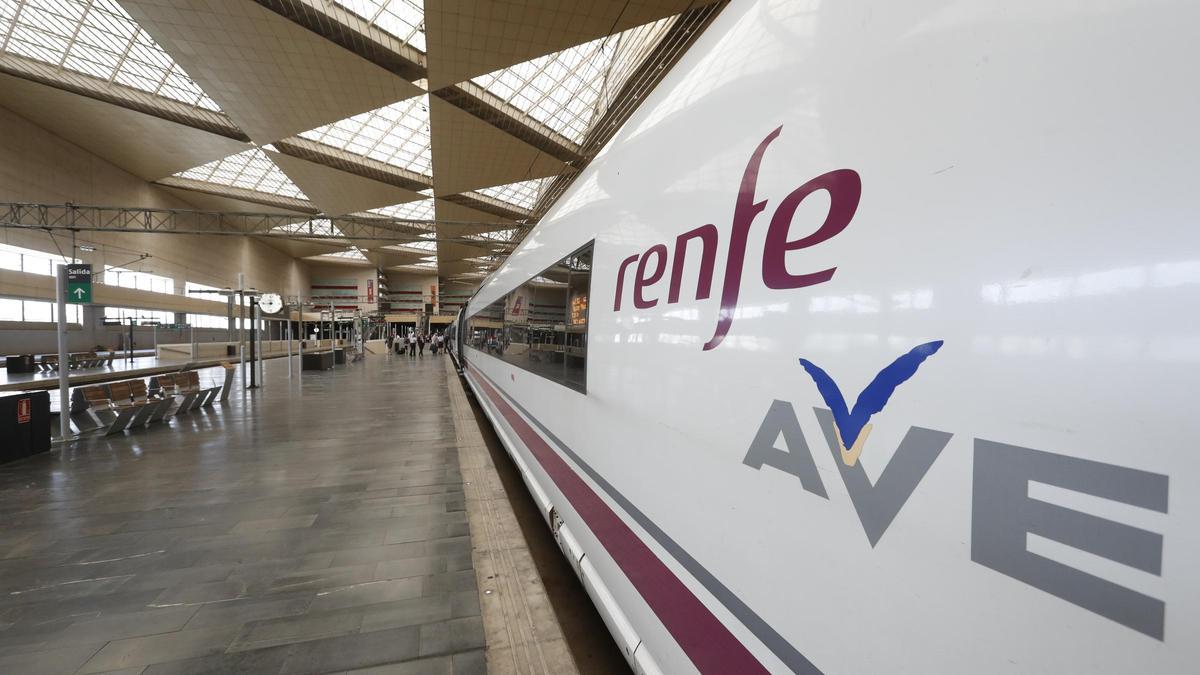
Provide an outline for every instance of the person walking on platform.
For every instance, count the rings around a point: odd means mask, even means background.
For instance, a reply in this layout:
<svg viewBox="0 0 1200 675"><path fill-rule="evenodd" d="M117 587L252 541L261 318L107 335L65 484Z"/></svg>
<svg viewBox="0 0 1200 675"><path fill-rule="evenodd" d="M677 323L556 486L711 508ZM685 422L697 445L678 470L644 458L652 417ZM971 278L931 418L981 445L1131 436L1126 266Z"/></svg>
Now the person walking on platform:
<svg viewBox="0 0 1200 675"><path fill-rule="evenodd" d="M408 336L408 349L410 358L415 358L417 350L417 338L415 332Z"/></svg>
<svg viewBox="0 0 1200 675"><path fill-rule="evenodd" d="M418 343L419 354L423 356L423 351L425 346L426 338L424 334L420 334L417 339Z"/></svg>

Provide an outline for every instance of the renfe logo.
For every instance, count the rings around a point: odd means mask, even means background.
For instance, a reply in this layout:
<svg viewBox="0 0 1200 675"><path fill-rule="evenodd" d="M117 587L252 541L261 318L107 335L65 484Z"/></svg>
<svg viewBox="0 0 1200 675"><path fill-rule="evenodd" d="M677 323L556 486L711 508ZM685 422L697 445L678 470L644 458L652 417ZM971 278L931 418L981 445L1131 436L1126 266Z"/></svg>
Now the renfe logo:
<svg viewBox="0 0 1200 675"><path fill-rule="evenodd" d="M794 190L780 201L769 223L762 257L761 270L763 282L768 288L782 290L806 287L829 281L837 267L803 274L792 274L787 270L786 253L819 244L835 236L847 227L855 213L861 196L861 179L854 170L839 169L815 177ZM731 328L738 302L748 234L754 219L766 208L767 200L755 201L755 192L760 164L766 149L781 134L781 125L760 142L745 168L735 205L721 297L721 308L715 333L702 349L707 351L719 346ZM700 300L710 297L719 234L714 224L706 224L676 237L666 304L679 302L687 245L691 240L699 239L701 260L695 299ZM658 305L658 299L645 297L645 291L662 279L670 252L665 244L657 244L622 261L618 269L614 306L614 313L621 310L626 271L634 262L638 262L632 295L635 308L648 309ZM827 190L831 203L823 224L814 232L798 239L789 239L792 221L798 207L805 198L818 190Z"/></svg>

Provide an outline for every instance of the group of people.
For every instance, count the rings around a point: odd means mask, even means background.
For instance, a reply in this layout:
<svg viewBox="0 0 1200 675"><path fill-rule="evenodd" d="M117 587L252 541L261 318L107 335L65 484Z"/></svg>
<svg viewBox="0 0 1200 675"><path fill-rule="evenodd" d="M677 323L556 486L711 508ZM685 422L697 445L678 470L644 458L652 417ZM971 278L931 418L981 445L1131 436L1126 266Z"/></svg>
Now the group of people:
<svg viewBox="0 0 1200 675"><path fill-rule="evenodd" d="M430 348L433 355L445 350L445 336L440 332L435 334L416 332L411 332L407 336L401 335L391 336L391 347L398 354L402 355L406 353L412 358L422 354L427 344Z"/></svg>

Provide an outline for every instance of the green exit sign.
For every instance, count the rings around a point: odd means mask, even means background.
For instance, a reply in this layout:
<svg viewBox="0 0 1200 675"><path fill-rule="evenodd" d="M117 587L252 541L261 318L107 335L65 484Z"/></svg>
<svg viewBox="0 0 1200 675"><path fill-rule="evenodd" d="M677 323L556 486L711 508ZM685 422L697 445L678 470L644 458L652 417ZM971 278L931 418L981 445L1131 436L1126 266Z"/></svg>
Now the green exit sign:
<svg viewBox="0 0 1200 675"><path fill-rule="evenodd" d="M92 266L88 264L68 264L67 269L67 292L66 302L74 304L90 304L92 300Z"/></svg>

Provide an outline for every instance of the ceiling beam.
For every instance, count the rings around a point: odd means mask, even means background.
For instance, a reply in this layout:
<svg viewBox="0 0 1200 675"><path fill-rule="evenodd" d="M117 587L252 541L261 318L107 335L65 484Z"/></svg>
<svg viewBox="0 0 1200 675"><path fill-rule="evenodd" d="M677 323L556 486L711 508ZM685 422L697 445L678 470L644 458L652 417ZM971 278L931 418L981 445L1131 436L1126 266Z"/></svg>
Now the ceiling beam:
<svg viewBox="0 0 1200 675"><path fill-rule="evenodd" d="M469 81L460 85L449 86L429 93L559 160L573 166L582 159L577 147L565 138L499 100L488 101L487 91Z"/></svg>
<svg viewBox="0 0 1200 675"><path fill-rule="evenodd" d="M200 193L236 199L266 206L316 215L321 211L309 201L280 195L274 195L230 185L224 185L191 179L173 176L153 181L153 184Z"/></svg>
<svg viewBox="0 0 1200 675"><path fill-rule="evenodd" d="M85 74L58 68L10 53L0 53L0 72L19 78L79 95L243 142L250 142L249 137L222 113L194 107L114 82L108 81Z"/></svg>
<svg viewBox="0 0 1200 675"><path fill-rule="evenodd" d="M353 174L413 191L432 189L432 179L428 176L400 168L377 160L341 150L329 145L300 137L292 137L271 144L281 153L312 162L321 164Z"/></svg>
<svg viewBox="0 0 1200 675"><path fill-rule="evenodd" d="M437 236L437 225L495 227L494 223L461 221L409 220L381 217L346 216L330 218L270 213L231 212L58 204L0 203L0 228L73 231L99 231L104 232L244 236L336 242L341 241L348 245L367 242L396 243L428 242L432 241L480 246L481 242L467 235Z"/></svg>
<svg viewBox="0 0 1200 675"><path fill-rule="evenodd" d="M376 36L358 29L349 22L339 20L338 13L369 25L365 20L334 6L319 8L301 0L253 0L258 4L321 36L371 62L411 82L426 78L427 73L423 54L399 40L388 40L384 35ZM384 40L395 43L390 46ZM408 57L401 52L409 52Z"/></svg>
<svg viewBox="0 0 1200 675"><path fill-rule="evenodd" d="M461 193L462 194L448 195L440 198L446 201L454 203L514 221L521 221L522 225L532 226L535 221L531 217L529 212L499 200L489 198L485 195L471 192Z"/></svg>

